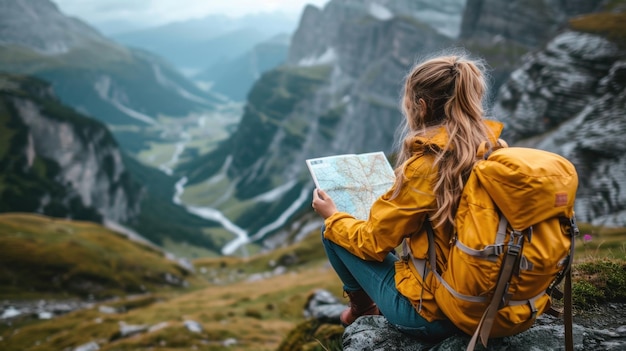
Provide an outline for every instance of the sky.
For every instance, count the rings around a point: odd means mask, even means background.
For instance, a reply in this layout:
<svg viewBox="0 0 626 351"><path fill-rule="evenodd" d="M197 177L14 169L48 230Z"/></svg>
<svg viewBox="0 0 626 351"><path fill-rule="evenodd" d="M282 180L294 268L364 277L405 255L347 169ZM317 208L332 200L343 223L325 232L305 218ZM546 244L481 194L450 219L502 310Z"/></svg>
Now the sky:
<svg viewBox="0 0 626 351"><path fill-rule="evenodd" d="M298 18L306 4L311 4L321 8L330 0L88 0L53 0L64 14L79 18L97 27L104 28L109 32L116 29L111 26L120 25L119 31L129 28L121 28L125 26L138 28L149 27L177 21L202 17L213 14L222 14L234 17L239 17L249 14L280 11Z"/></svg>

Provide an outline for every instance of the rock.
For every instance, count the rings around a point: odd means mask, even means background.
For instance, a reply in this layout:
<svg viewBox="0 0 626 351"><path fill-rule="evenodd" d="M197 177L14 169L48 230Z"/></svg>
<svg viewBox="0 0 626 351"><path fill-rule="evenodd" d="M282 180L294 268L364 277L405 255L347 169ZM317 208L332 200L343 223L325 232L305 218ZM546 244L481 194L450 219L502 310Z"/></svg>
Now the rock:
<svg viewBox="0 0 626 351"><path fill-rule="evenodd" d="M229 339L225 339L222 343L223 346L228 347L233 346L237 344L237 340L233 338L227 338Z"/></svg>
<svg viewBox="0 0 626 351"><path fill-rule="evenodd" d="M565 0L561 1L549 0L504 2L499 0L468 0L465 7L465 11L462 22L460 37L466 40L470 39L489 43L495 40L509 40L530 48L535 48L548 39L569 19L575 16L601 10L602 0Z"/></svg>
<svg viewBox="0 0 626 351"><path fill-rule="evenodd" d="M464 349L471 338L465 335L452 337L437 343L423 342L402 333L389 323L384 316L362 316L346 328L343 334L343 351L377 351L392 350L415 351L424 350L443 351ZM626 350L626 327L623 323L626 318L626 303L608 303L587 311L580 311L575 314L573 330L575 348L583 350ZM515 351L532 349L538 351L564 350L564 329L563 320L545 314L538 317L535 325L525 332L509 337L489 340L488 349L498 351L510 350ZM346 305L328 291L320 289L312 293L305 306L304 315L308 318L330 324L339 324L339 315Z"/></svg>
<svg viewBox="0 0 626 351"><path fill-rule="evenodd" d="M347 327L343 337L343 351L377 351L390 350L419 351L428 349L433 344L424 344L406 336L391 326L383 316L365 316L357 319L354 323Z"/></svg>
<svg viewBox="0 0 626 351"><path fill-rule="evenodd" d="M21 315L23 313L19 310L12 306L11 306L6 309L5 309L0 317L0 319L7 319Z"/></svg>
<svg viewBox="0 0 626 351"><path fill-rule="evenodd" d="M126 323L122 321L120 322L119 323L120 329L119 334L120 332L120 338L123 338L127 337L144 332L150 327L147 325L134 325L126 324Z"/></svg>
<svg viewBox="0 0 626 351"><path fill-rule="evenodd" d="M54 315L50 312L44 311L38 313L38 318L41 319L48 320L46 319L51 319L53 316Z"/></svg>
<svg viewBox="0 0 626 351"><path fill-rule="evenodd" d="M339 317L341 312L346 308L346 305L339 300L332 294L326 290L318 289L309 298L305 306L304 312L304 316L308 318L312 318L331 323L340 323Z"/></svg>
<svg viewBox="0 0 626 351"><path fill-rule="evenodd" d="M157 331L169 327L170 323L166 321L165 321L152 326L148 329L148 333L156 332Z"/></svg>
<svg viewBox="0 0 626 351"><path fill-rule="evenodd" d="M114 308L109 306L103 305L102 305L98 307L99 312L106 314L113 314L118 313L117 309Z"/></svg>
<svg viewBox="0 0 626 351"><path fill-rule="evenodd" d="M100 349L99 345L95 342L91 342L78 346L72 351L96 351Z"/></svg>
<svg viewBox="0 0 626 351"><path fill-rule="evenodd" d="M184 321L184 323L185 327L190 331L195 333L199 333L203 331L203 328L201 324L195 321L191 320L188 320Z"/></svg>
<svg viewBox="0 0 626 351"><path fill-rule="evenodd" d="M362 316L346 328L343 338L343 351L373 351L392 350L415 351L425 350L440 351L464 350L470 340L470 336L457 336L448 338L436 344L421 341L406 335L396 329L382 316ZM491 339L488 343L488 350L497 351L527 351L531 345L533 350L542 351L564 350L564 329L562 320L546 315L541 315L534 326L522 333L513 336L497 339ZM574 343L575 349L588 350L626 350L626 336L623 332L622 326L614 330L592 328L575 323L573 327Z"/></svg>

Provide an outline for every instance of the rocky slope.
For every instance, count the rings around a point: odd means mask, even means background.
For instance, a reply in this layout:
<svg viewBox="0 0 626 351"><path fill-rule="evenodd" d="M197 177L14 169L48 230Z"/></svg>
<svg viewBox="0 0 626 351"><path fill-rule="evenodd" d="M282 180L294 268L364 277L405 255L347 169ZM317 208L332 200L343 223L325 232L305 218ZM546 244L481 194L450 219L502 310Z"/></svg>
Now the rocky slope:
<svg viewBox="0 0 626 351"><path fill-rule="evenodd" d="M310 5L305 8L300 20L300 24L293 37L289 54L289 63L293 65L303 65L321 63L326 63L336 55L336 48L345 45L346 40L342 28L348 29L351 25L359 20L367 17L373 20L386 21L396 17L408 17L420 22L423 26L428 27L442 35L451 38L455 38L459 32L465 0L428 1L396 0L337 0L329 2L323 9ZM429 36L429 31L425 30L421 35L417 35L413 40L421 41L420 36ZM355 69L361 71L357 65ZM408 39L406 44L411 45ZM362 44L356 41L355 45Z"/></svg>

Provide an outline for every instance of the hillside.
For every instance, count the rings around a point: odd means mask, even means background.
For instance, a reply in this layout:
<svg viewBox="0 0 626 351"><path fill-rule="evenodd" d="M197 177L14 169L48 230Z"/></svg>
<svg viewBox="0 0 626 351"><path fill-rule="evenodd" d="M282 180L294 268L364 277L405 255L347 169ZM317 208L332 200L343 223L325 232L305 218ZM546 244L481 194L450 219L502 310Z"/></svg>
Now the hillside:
<svg viewBox="0 0 626 351"><path fill-rule="evenodd" d="M167 286L179 287L185 285L185 281L190 272L175 261L166 258L163 252L151 246L129 240L124 236L91 222L72 221L30 214L0 214L0 299L19 299L44 296L63 298L76 297L108 298L121 295L143 293Z"/></svg>

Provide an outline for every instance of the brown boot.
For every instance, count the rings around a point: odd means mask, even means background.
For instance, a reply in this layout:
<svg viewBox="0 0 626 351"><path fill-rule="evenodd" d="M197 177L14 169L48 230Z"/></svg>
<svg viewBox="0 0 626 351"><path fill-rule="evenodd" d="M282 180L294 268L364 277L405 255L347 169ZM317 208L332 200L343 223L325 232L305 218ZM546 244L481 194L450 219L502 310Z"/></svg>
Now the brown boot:
<svg viewBox="0 0 626 351"><path fill-rule="evenodd" d="M364 290L357 290L359 291L344 292L350 300L349 307L340 314L340 320L343 325L347 326L354 322L359 317L365 315L379 315L381 314L377 306Z"/></svg>

